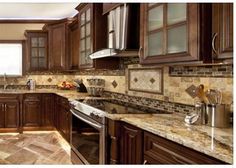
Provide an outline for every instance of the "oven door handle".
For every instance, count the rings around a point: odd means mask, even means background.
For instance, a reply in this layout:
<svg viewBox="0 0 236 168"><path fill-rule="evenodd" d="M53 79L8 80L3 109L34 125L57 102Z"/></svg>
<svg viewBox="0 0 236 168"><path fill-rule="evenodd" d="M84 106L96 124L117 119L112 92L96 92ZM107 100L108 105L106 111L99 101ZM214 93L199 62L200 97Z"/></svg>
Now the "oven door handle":
<svg viewBox="0 0 236 168"><path fill-rule="evenodd" d="M90 125L98 129L101 129L102 127L102 126L87 120L77 114L72 110L70 110L72 114L81 120Z"/></svg>

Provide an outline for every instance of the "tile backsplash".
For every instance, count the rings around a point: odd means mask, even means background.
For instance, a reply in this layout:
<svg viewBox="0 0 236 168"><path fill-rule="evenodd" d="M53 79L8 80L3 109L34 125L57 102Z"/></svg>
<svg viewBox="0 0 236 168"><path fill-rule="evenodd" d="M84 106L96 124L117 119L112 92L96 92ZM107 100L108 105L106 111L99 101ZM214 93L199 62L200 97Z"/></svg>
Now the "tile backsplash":
<svg viewBox="0 0 236 168"><path fill-rule="evenodd" d="M146 98L155 100L159 100L165 102L171 102L189 105L194 105L194 100L185 90L192 85L198 86L200 84L204 84L205 89L220 89L223 93L223 103L228 104L232 103L233 97L233 76L232 69L234 68L222 68L213 66L207 67L207 71L211 72L211 71L215 72L216 70L221 71L226 70L228 74L232 74L232 75L225 77L216 76L218 77L210 76L189 76L181 75L180 70L181 68L178 69L179 75L173 75L173 74L168 66L160 67L163 68L163 94L151 93L147 92L133 91L128 89L128 68L144 68L138 64L127 65L129 66L125 70L107 71L100 71L78 72L73 74L51 73L40 73L28 74L22 77L14 78L8 78L8 83L14 85L25 85L28 79L32 79L36 80L36 84L41 86L46 85L56 85L60 82L65 81L72 81L78 78L83 80L86 87L87 85L87 79L92 77L101 78L105 80L105 91L119 93L123 95ZM146 71L140 71L141 74L139 76L140 80L143 80L142 77L148 77L143 74ZM205 71L206 67L201 68L197 67L198 71ZM3 82L3 78L0 78L0 86ZM161 68L156 66L151 68ZM183 72L187 69L183 68ZM145 82L144 84L143 84L145 89ZM194 69L194 67L191 68Z"/></svg>

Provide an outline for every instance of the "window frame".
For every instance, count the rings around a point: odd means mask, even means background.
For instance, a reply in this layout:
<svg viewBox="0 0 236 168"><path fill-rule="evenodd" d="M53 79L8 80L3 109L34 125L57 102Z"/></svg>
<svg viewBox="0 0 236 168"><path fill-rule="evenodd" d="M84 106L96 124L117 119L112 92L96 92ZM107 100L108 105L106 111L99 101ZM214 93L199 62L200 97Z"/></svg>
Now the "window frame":
<svg viewBox="0 0 236 168"><path fill-rule="evenodd" d="M25 55L25 40L0 40L0 44L21 44L22 46L22 64L21 62L22 68L22 74L20 75L10 75L6 74L8 78L9 77L21 77L25 75L25 69L24 65ZM1 75L0 73L0 77L2 77L5 75Z"/></svg>

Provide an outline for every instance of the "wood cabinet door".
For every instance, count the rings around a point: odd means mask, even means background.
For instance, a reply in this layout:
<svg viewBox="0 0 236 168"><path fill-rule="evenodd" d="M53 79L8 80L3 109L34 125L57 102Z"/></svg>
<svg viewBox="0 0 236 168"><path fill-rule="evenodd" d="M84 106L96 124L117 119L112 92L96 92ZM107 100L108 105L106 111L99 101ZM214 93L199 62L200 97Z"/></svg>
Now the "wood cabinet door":
<svg viewBox="0 0 236 168"><path fill-rule="evenodd" d="M168 63L172 62L191 61L197 60L200 58L199 51L199 42L200 38L199 31L199 5L192 3L170 3L166 4L158 3L150 3L148 4L141 4L140 11L140 63L143 64Z"/></svg>
<svg viewBox="0 0 236 168"><path fill-rule="evenodd" d="M5 127L8 128L17 128L19 125L19 101L15 100L17 101L10 101L5 103L6 108L5 111L6 109L5 114Z"/></svg>
<svg viewBox="0 0 236 168"><path fill-rule="evenodd" d="M0 102L0 128L4 128L5 126L5 108L4 110L5 106L4 102Z"/></svg>
<svg viewBox="0 0 236 168"><path fill-rule="evenodd" d="M67 135L67 118L65 108L61 106L59 112L58 116L59 120L58 127L59 125L59 130L63 137L66 139Z"/></svg>
<svg viewBox="0 0 236 168"><path fill-rule="evenodd" d="M142 164L143 162L143 152L142 148L143 144L142 142L143 136L143 131L133 126L127 124L123 124L121 127L121 150L120 155L121 159L120 163L123 164Z"/></svg>
<svg viewBox="0 0 236 168"><path fill-rule="evenodd" d="M92 19L94 14L93 11L93 4L87 4L80 10L79 11L78 19L79 33L79 42L80 46L79 51L79 67L82 68L92 68L93 66L93 61L89 56L93 51L93 25L94 23Z"/></svg>
<svg viewBox="0 0 236 168"><path fill-rule="evenodd" d="M54 96L51 94L43 94L42 97L42 126L54 126Z"/></svg>
<svg viewBox="0 0 236 168"><path fill-rule="evenodd" d="M40 101L39 97L34 97L32 98L26 98L23 103L23 126L36 127L42 126L41 125L41 119L42 121L41 115L41 99Z"/></svg>
<svg viewBox="0 0 236 168"><path fill-rule="evenodd" d="M45 32L36 30L32 30L30 31L26 31L27 45L27 57L25 61L27 62L26 69L28 71L41 71L48 70L48 34Z"/></svg>
<svg viewBox="0 0 236 168"><path fill-rule="evenodd" d="M213 3L212 6L212 20L213 24L212 26L213 30L212 33L213 39L212 43L213 47L213 53L216 58L216 59L233 58L233 3Z"/></svg>
<svg viewBox="0 0 236 168"><path fill-rule="evenodd" d="M68 44L66 37L67 35L67 28L66 23L62 23L60 24L54 25L50 27L49 28L49 58L50 56L49 66L50 70L65 70L67 67L67 54L66 47Z"/></svg>

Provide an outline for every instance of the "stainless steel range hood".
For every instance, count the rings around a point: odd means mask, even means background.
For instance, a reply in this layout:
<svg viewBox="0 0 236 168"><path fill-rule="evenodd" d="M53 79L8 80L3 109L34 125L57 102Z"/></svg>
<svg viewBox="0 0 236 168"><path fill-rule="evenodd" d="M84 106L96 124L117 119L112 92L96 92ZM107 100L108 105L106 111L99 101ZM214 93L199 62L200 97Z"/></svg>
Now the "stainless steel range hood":
<svg viewBox="0 0 236 168"><path fill-rule="evenodd" d="M108 48L100 50L89 55L91 59L95 59L107 57L129 57L138 56L139 36L138 37L139 20L138 22L139 6L136 4L125 4L121 6L120 6L109 12L108 16Z"/></svg>

